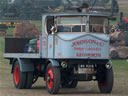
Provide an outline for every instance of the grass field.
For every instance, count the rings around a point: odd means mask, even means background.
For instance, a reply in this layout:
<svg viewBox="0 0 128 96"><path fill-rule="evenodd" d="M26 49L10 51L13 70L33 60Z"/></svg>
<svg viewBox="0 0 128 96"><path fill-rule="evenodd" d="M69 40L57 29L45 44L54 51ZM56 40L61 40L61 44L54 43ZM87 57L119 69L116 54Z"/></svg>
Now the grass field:
<svg viewBox="0 0 128 96"><path fill-rule="evenodd" d="M0 64L3 63L8 63L6 62L8 61L3 58L4 46L3 47L4 43L4 38L2 37L0 37Z"/></svg>
<svg viewBox="0 0 128 96"><path fill-rule="evenodd" d="M127 96L128 92L128 61L126 60L112 60L114 73L114 87L112 93L113 94L108 95L102 94L100 95L98 92L97 84L95 82L83 83L84 82L79 83L78 88L74 90L75 89L71 90L67 89L62 89L61 93L62 93L68 96L69 94L72 95L82 95L93 96ZM22 90L18 91L14 88L13 83L12 77L10 73L11 67L9 64L9 61L3 58L4 44L4 37L0 37L0 96L43 96L44 94L49 95L47 93L45 87L41 87L46 85L40 80L37 82L38 83L33 85L33 89L27 90ZM121 13L122 11L125 12L124 16L128 17L128 0L119 0L120 8ZM36 25L37 29L41 32L41 21L32 21L32 23ZM11 28L10 27L7 31L7 35L12 35L13 29ZM118 21L114 22L111 23L116 24L117 24ZM41 91L44 90L45 90L45 91ZM42 92L44 93L43 95Z"/></svg>

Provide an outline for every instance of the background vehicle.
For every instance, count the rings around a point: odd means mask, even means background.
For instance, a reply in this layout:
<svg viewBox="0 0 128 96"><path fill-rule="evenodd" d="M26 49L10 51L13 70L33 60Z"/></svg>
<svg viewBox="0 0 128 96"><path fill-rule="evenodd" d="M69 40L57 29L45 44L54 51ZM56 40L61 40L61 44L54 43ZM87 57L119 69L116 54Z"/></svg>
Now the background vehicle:
<svg viewBox="0 0 128 96"><path fill-rule="evenodd" d="M84 1L88 2L88 5L89 3L91 9L94 10L98 10L104 12L104 6L107 6L103 4L104 2L102 0L90 0L92 1L84 0L80 0L82 1L76 0L71 1L73 0L1 0L0 4L0 8L1 18L2 16L5 20L8 16L9 18L7 19L11 18L18 19L41 19L42 13L52 12L51 11L51 9L55 9L58 8L58 11L62 12L62 11L69 9L73 11L74 10L80 6L81 6L82 2ZM118 7L118 3L117 0L110 0L112 1L106 0L105 2L110 2L106 4L111 5L112 3L113 8L114 9L110 10L106 8L105 10L112 11L113 15L117 13L118 13L119 9ZM93 8L93 4L96 6L100 4L100 7L102 3L102 7L102 8ZM63 8L60 8L59 10L58 6L62 6L64 5L64 10L62 10ZM96 1L97 1L96 4L93 3L95 3L95 1Z"/></svg>
<svg viewBox="0 0 128 96"><path fill-rule="evenodd" d="M87 14L87 12L83 13L78 12L73 9L74 5L70 6L70 8L65 9L65 5L63 9L60 9L58 13L49 13L43 14L42 19L42 35L38 39L32 38L5 38L5 50L4 57L10 60L10 64L12 64L12 70L14 82L15 87L20 89L25 88L31 88L32 84L36 81L38 77L43 77L46 82L46 86L50 94L54 94L58 93L60 87L73 88L77 86L78 81L90 81L94 80L98 82L98 85L101 93L109 93L112 91L113 83L113 75L112 64L109 58L109 28L108 30L110 16L113 16L112 12L113 7L111 5L113 4L112 0L102 1L98 0L85 0L90 6L91 8ZM68 0L72 4L74 4L74 0ZM76 11L76 13L72 13L71 10ZM81 8L81 6L78 6L74 8ZM54 8L53 12L58 10ZM66 13L60 13L60 11L64 12ZM92 2L89 3L89 1L94 1Z"/></svg>

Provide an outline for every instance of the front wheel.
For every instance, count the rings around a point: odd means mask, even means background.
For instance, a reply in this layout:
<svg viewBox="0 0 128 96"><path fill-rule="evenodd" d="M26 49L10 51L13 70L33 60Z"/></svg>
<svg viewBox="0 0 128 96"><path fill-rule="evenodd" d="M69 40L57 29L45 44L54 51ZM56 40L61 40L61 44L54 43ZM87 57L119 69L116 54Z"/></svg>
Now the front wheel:
<svg viewBox="0 0 128 96"><path fill-rule="evenodd" d="M112 68L110 69L103 68L105 69L99 73L98 78L98 83L99 89L101 93L111 93L113 86L114 79L113 74L113 69Z"/></svg>
<svg viewBox="0 0 128 96"><path fill-rule="evenodd" d="M50 94L57 94L59 90L60 86L61 77L60 74L60 69L57 67L53 67L52 64L48 64L46 72L46 85L47 89Z"/></svg>

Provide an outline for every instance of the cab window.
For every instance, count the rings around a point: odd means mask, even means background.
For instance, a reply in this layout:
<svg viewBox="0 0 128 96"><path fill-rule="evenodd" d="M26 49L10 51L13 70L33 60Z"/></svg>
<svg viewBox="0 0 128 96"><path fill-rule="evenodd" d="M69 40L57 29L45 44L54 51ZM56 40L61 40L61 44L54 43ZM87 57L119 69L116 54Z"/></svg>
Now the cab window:
<svg viewBox="0 0 128 96"><path fill-rule="evenodd" d="M107 33L108 27L107 29L108 23L108 19L104 17L90 17L90 24L89 28L90 32L97 33Z"/></svg>
<svg viewBox="0 0 128 96"><path fill-rule="evenodd" d="M46 22L46 32L47 34L51 34L51 29L53 25L54 27L54 17L52 16L48 16Z"/></svg>
<svg viewBox="0 0 128 96"><path fill-rule="evenodd" d="M87 18L85 17L58 17L57 21L58 19L57 24L58 32L85 32L86 30L86 22L84 18Z"/></svg>

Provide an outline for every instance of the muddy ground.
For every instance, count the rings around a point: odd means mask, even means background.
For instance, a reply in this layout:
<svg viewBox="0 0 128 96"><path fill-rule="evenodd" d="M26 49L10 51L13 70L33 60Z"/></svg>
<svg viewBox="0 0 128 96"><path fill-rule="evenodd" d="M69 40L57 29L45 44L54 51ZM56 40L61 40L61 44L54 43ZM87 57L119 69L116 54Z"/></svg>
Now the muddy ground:
<svg viewBox="0 0 128 96"><path fill-rule="evenodd" d="M114 86L113 90L111 94L100 94L98 88L97 83L96 81L88 82L80 82L77 87L77 88L70 89L66 88L64 88L60 89L60 91L58 95L59 96L63 96L65 95L70 96L68 95L73 96L86 96L84 95L89 96L93 96L91 95L96 96L128 96L128 78L127 76L128 72L117 71L115 72L114 70L115 79ZM47 95L49 96L45 87L45 81L44 83L43 78L39 78L39 79L32 87L32 89L15 89L13 82L12 76L10 72L11 68L11 65L7 64L2 64L2 62L0 62L0 96L47 96Z"/></svg>

